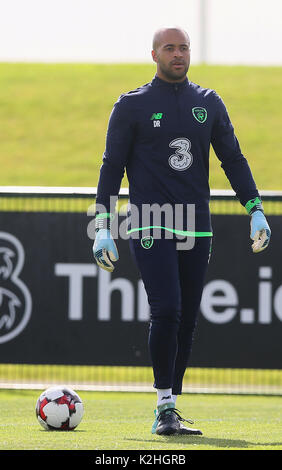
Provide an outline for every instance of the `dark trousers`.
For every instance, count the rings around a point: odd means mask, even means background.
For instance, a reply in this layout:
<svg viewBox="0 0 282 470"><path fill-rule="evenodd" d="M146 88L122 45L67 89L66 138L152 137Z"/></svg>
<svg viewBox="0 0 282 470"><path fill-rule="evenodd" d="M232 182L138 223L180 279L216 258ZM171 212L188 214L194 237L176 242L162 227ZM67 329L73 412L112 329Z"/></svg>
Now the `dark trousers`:
<svg viewBox="0 0 282 470"><path fill-rule="evenodd" d="M172 394L181 394L183 378L191 351L193 336L202 295L204 281L209 259L211 241L210 237L196 238L194 248L190 250L176 250L177 239L155 239L151 248L145 249L141 246L140 239L130 239L130 248L139 269L147 294L151 315L148 341L154 376L154 388L172 388Z"/></svg>

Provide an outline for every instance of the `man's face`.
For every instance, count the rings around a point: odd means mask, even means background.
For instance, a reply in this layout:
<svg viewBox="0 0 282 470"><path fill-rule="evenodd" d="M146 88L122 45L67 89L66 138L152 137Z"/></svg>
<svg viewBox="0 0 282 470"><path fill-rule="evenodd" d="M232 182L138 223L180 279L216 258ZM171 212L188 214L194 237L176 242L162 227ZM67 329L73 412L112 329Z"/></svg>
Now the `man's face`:
<svg viewBox="0 0 282 470"><path fill-rule="evenodd" d="M188 71L190 63L190 42L188 37L180 31L168 30L163 33L156 48L152 52L153 59L157 64L157 74L161 79L172 82L179 82L184 80Z"/></svg>

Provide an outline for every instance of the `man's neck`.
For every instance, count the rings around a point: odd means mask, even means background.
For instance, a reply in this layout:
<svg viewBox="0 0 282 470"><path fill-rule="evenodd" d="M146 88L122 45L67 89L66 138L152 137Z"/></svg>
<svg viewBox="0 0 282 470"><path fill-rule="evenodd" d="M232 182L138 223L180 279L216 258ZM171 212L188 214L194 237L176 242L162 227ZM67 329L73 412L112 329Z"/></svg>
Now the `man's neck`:
<svg viewBox="0 0 282 470"><path fill-rule="evenodd" d="M164 75L158 72L157 71L156 75L158 78L168 83L175 84L181 83L185 81L187 77L187 75L178 79L170 79L168 78Z"/></svg>

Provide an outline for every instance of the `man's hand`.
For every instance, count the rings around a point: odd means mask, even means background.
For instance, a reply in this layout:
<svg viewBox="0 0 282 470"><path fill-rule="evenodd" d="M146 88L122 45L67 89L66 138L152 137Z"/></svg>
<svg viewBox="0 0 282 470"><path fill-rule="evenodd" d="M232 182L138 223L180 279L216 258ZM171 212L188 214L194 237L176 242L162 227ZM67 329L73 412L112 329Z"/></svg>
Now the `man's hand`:
<svg viewBox="0 0 282 470"><path fill-rule="evenodd" d="M93 247L93 251L94 257L99 267L100 267L110 272L114 271L114 266L111 261L117 261L119 258L118 251L109 229L99 229L96 233L95 241Z"/></svg>
<svg viewBox="0 0 282 470"><path fill-rule="evenodd" d="M266 219L262 211L261 210L257 210L252 213L250 225L251 225L251 229L250 238L255 241L252 245L252 249L254 253L258 253L265 249L268 245L270 240L271 235L271 231Z"/></svg>

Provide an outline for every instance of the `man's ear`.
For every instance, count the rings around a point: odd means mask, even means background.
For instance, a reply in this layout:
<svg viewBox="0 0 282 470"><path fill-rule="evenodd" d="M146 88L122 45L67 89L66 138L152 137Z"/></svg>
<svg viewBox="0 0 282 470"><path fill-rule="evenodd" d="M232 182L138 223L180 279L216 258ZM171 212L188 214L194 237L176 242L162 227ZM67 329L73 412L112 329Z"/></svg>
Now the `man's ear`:
<svg viewBox="0 0 282 470"><path fill-rule="evenodd" d="M151 52L152 58L154 62L157 62L157 55L155 51L153 49Z"/></svg>

